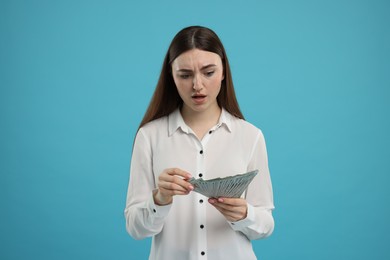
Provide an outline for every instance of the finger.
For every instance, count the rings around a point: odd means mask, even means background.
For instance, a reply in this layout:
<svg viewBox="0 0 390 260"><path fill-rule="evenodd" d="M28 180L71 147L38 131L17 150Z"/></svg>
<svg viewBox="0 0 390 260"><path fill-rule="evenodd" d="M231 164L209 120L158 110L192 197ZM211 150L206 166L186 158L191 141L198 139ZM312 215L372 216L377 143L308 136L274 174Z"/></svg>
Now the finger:
<svg viewBox="0 0 390 260"><path fill-rule="evenodd" d="M189 173L181 169L177 168L169 168L171 169L167 169L166 172L170 175L176 175L180 176L185 179L189 179L192 178L192 175Z"/></svg>
<svg viewBox="0 0 390 260"><path fill-rule="evenodd" d="M238 217L239 215L241 220L247 213L247 206L246 204L238 206L233 206L223 203L220 202L216 199L209 199L209 202L220 211L224 213L224 214L237 216L238 213Z"/></svg>
<svg viewBox="0 0 390 260"><path fill-rule="evenodd" d="M184 187L174 182L168 182L162 181L160 182L159 183L159 187L164 189L167 190L174 192L176 191L181 192L188 192L188 188L187 190L186 187Z"/></svg>
<svg viewBox="0 0 390 260"><path fill-rule="evenodd" d="M188 190L191 191L194 189L193 185L187 181L177 176L173 176L173 183L175 183Z"/></svg>
<svg viewBox="0 0 390 260"><path fill-rule="evenodd" d="M223 204L217 203L213 205L221 211L235 213L241 214L245 212L246 210L246 208L242 207L234 207Z"/></svg>
<svg viewBox="0 0 390 260"><path fill-rule="evenodd" d="M243 206L247 204L246 200L241 198L226 198L220 197L219 199L218 197L218 202L221 203L228 205L235 206Z"/></svg>
<svg viewBox="0 0 390 260"><path fill-rule="evenodd" d="M169 183L173 183L182 187L187 190L191 191L194 189L193 185L180 177L176 175L173 175L173 176L167 173L166 173L159 175L159 183ZM166 186L165 186L168 190L170 188ZM175 189L173 186L172 189ZM167 185L169 184L165 184Z"/></svg>
<svg viewBox="0 0 390 260"><path fill-rule="evenodd" d="M223 202L220 202L220 199L209 199L209 203L210 203L217 207L222 208L226 210L232 211L236 211L240 206L230 205Z"/></svg>
<svg viewBox="0 0 390 260"><path fill-rule="evenodd" d="M233 212L237 211L237 207L232 207L232 206L221 203L218 202L218 199L216 199L212 198L208 200L210 204L211 204L220 211L229 211Z"/></svg>
<svg viewBox="0 0 390 260"><path fill-rule="evenodd" d="M239 212L230 211L220 207L218 205L214 205L214 206L227 220L232 221L236 221L244 218L245 217L245 213Z"/></svg>
<svg viewBox="0 0 390 260"><path fill-rule="evenodd" d="M188 191L190 191L194 190L194 188L192 184L184 180L177 176L172 176L171 178L167 178L167 179L165 182L165 185L171 186L171 189L184 189ZM180 188L176 187L178 186L182 187ZM164 182L164 181L160 181L163 182ZM168 186L167 188L169 188Z"/></svg>
<svg viewBox="0 0 390 260"><path fill-rule="evenodd" d="M208 200L210 204L211 203L212 204L217 203L217 199L213 198L209 198Z"/></svg>
<svg viewBox="0 0 390 260"><path fill-rule="evenodd" d="M221 212L225 212L223 213L227 212L231 212L231 213L235 212L235 211L227 209L223 207L220 206L222 205L214 204L213 205L214 207Z"/></svg>
<svg viewBox="0 0 390 260"><path fill-rule="evenodd" d="M162 187L159 188L161 193L166 196L182 195L186 195L189 194L189 191L185 190L185 191L176 190L172 190L166 189Z"/></svg>

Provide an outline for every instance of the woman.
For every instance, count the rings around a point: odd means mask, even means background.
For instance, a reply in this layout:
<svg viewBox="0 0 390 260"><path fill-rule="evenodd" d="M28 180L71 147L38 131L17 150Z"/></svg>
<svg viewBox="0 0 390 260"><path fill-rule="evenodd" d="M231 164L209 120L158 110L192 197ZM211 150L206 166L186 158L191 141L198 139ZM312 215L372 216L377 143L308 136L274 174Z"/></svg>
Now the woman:
<svg viewBox="0 0 390 260"><path fill-rule="evenodd" d="M268 166L265 142L261 131L244 120L236 99L228 60L223 46L217 35L210 29L198 25L182 29L173 39L166 55L159 80L155 92L137 133L134 144L130 170L130 177L125 214L127 230L134 239L153 237L149 259L235 259L257 259L252 248L251 240L267 237L273 232L274 224L272 213L274 207L272 189ZM241 198L208 198L196 192L190 192L195 188L187 181L190 177L209 179L228 176L256 170L260 170Z"/></svg>

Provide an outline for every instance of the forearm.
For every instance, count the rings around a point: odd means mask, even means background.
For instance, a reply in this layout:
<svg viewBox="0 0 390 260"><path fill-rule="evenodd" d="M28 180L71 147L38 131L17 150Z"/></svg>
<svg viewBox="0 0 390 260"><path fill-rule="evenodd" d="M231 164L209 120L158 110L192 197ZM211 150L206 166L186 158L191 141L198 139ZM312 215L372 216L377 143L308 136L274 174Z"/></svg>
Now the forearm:
<svg viewBox="0 0 390 260"><path fill-rule="evenodd" d="M274 229L274 220L272 214L272 210L263 208L255 207L249 204L248 205L247 217L245 219L235 222L228 222L233 230L242 232L249 240L253 240L265 238L271 235Z"/></svg>
<svg viewBox="0 0 390 260"><path fill-rule="evenodd" d="M135 239L141 239L153 236L161 232L164 224L165 219L168 214L171 205L163 206L159 206L154 203L152 193L147 200L136 204L129 203L124 212L125 216L127 232Z"/></svg>
<svg viewBox="0 0 390 260"><path fill-rule="evenodd" d="M240 231L250 239L259 239L267 237L271 235L274 229L274 219L272 215L272 210L274 209L273 196L273 190L268 165L268 159L264 137L260 131L252 153L251 159L248 165L248 170L258 169L259 173L255 177L249 186L245 196L248 207L248 211L247 218L242 221L241 225L234 229Z"/></svg>

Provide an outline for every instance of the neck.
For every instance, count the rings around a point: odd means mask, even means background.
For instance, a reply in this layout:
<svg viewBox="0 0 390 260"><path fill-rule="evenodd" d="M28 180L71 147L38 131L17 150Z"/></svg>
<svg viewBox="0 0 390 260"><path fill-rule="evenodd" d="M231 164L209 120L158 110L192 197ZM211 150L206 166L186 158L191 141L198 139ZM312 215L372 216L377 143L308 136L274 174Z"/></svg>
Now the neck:
<svg viewBox="0 0 390 260"><path fill-rule="evenodd" d="M221 109L216 103L216 106L214 106L204 111L194 111L190 109L189 109L185 106L184 105L181 111L182 115L182 116L186 124L193 129L206 129L210 128L216 124L217 124L221 113Z"/></svg>

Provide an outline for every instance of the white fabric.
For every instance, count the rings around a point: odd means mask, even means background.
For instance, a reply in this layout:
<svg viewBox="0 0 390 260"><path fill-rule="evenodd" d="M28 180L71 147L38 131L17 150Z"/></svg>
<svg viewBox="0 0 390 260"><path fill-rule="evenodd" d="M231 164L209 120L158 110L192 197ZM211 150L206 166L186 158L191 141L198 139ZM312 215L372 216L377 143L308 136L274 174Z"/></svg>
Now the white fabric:
<svg viewBox="0 0 390 260"><path fill-rule="evenodd" d="M130 176L125 213L127 231L135 240L153 236L151 250L149 259L155 260L159 259L166 260L207 259L211 260L222 259L247 260L256 259L250 240L263 238L269 236L273 232L274 226L272 211L274 209L272 187L269 172L266 148L263 135L260 130L249 123L233 116L223 109L218 124L210 130L200 142L193 132L184 122L178 109L170 115L153 121L147 124L138 131L134 145L130 171ZM174 196L173 203L166 206L159 206L154 204L152 193L157 187L159 174L166 168L179 168L188 172L198 179L202 173L204 179L229 176L257 169L259 172L243 195L248 204L248 213L245 219L232 223L228 222L221 213L208 203L206 196L193 192L183 196Z"/></svg>

